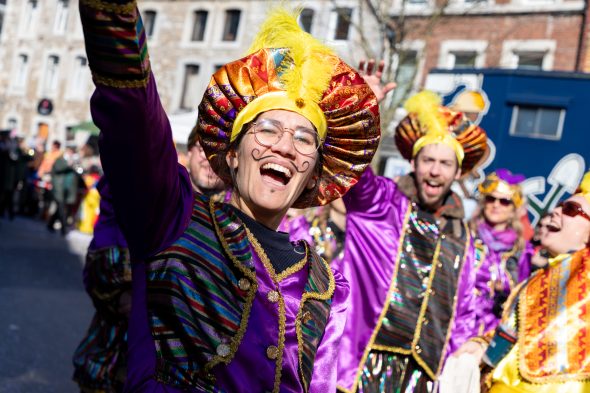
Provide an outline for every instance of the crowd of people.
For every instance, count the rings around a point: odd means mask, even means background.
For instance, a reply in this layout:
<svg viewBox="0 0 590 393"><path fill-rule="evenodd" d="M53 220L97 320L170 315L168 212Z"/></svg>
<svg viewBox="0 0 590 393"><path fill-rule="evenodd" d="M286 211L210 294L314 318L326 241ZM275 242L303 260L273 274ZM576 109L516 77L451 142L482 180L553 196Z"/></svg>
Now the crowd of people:
<svg viewBox="0 0 590 393"><path fill-rule="evenodd" d="M520 184L525 177L500 168L487 175L477 189L478 206L475 216L466 218L461 197L450 189L454 182L473 173L488 151L486 132L461 113L442 105L440 96L424 90L406 101L407 116L396 126L394 140L402 156L411 163L411 173L394 180L377 175L369 166L380 141L379 103L395 86L381 83L383 65L370 60L355 71L324 45L298 27L296 15L282 8L270 12L246 57L226 64L215 72L201 102L196 125L189 136L187 169L179 163L151 69L141 17L134 2L79 2L88 56L96 89L91 101L93 119L102 132L100 151L105 174L97 184L101 209L84 267L84 283L97 311L74 356L75 378L82 392L440 392L582 392L588 390L587 334L590 330L588 276L590 257L590 173L577 192L541 218L534 234L527 230L526 199Z"/></svg>
<svg viewBox="0 0 590 393"><path fill-rule="evenodd" d="M68 145L64 149L59 141L52 141L48 149L46 140L28 141L17 130L0 130L0 183L1 187L0 202L0 218L14 219L17 214L46 221L49 232L59 231L64 236L70 229L79 228L84 220L91 222L90 233L96 219L96 211L83 213L80 208L89 190L94 187L102 172L95 149L89 143L79 150L74 146Z"/></svg>

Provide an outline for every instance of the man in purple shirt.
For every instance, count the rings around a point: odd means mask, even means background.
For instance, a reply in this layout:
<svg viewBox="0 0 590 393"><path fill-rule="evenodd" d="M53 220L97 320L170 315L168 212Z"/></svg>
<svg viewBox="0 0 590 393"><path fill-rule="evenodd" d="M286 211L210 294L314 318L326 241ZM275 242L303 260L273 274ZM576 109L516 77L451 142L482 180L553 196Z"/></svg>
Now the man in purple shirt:
<svg viewBox="0 0 590 393"><path fill-rule="evenodd" d="M476 336L473 287L475 279L473 267L474 250L469 230L463 220L463 209L460 198L450 190L452 183L473 169L485 154L487 148L485 132L471 123L461 114L440 106L440 98L429 92L421 92L407 101L406 108L409 113L396 128L395 139L401 154L412 163L412 173L396 181L376 175L369 169L344 198L347 214L345 249L340 265L343 273L351 285L351 302L338 360L338 389L345 392L436 392L435 384L448 354L466 352L483 353L483 347L467 339Z"/></svg>

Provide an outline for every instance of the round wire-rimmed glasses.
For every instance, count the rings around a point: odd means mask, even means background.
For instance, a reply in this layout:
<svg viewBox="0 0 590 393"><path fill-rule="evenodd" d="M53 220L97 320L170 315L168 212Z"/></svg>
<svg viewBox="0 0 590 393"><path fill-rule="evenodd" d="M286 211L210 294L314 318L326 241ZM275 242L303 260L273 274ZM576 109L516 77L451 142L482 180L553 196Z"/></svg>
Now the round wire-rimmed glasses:
<svg viewBox="0 0 590 393"><path fill-rule="evenodd" d="M317 151L321 144L321 140L315 130L303 127L299 127L295 129L285 128L279 121L268 119L263 119L252 123L251 130L257 142L261 145L266 147L270 147L278 143L282 139L285 132L291 134L291 139L294 149L300 154L308 156L313 154Z"/></svg>

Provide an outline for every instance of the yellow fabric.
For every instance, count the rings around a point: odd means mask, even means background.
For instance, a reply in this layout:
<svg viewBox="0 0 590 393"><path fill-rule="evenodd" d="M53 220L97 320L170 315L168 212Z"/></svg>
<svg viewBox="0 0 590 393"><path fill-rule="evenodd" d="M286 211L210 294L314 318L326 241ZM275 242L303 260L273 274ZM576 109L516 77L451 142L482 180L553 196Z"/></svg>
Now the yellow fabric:
<svg viewBox="0 0 590 393"><path fill-rule="evenodd" d="M582 196L590 203L590 171L584 175L583 179L578 188L577 193L578 194Z"/></svg>
<svg viewBox="0 0 590 393"><path fill-rule="evenodd" d="M562 254L560 254L554 257L548 259L548 265L551 266L552 266L564 260L570 256L572 254L566 253Z"/></svg>
<svg viewBox="0 0 590 393"><path fill-rule="evenodd" d="M89 234L93 234L94 225L96 221L98 215L100 200L100 195L96 188L92 188L87 194L84 198L81 205L81 219L79 225L79 230L84 233Z"/></svg>
<svg viewBox="0 0 590 393"><path fill-rule="evenodd" d="M488 393L590 393L590 382L570 381L562 383L532 384L527 382L522 379L518 371L518 345L515 345L509 353L498 365L495 369L492 376L492 386Z"/></svg>
<svg viewBox="0 0 590 393"><path fill-rule="evenodd" d="M262 112L279 109L291 111L300 114L309 120L315 127L321 140L325 138L327 130L327 124L325 116L317 103L310 101L306 101L301 98L295 101L291 99L285 91L273 91L260 96L252 101L239 112L233 124L230 141L234 141L241 131L243 126L252 121Z"/></svg>
<svg viewBox="0 0 590 393"><path fill-rule="evenodd" d="M441 133L429 132L424 135L417 140L413 147L413 152L412 156L415 157L420 150L427 145L441 143L446 145L452 148L456 155L458 161L458 165L461 166L465 154L463 148L459 142L449 133Z"/></svg>

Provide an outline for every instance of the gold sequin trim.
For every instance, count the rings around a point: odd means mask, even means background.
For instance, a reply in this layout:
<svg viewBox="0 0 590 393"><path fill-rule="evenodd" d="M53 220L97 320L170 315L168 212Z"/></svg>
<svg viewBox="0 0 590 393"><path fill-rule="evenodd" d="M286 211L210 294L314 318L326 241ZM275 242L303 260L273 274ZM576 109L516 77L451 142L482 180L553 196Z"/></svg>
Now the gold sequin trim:
<svg viewBox="0 0 590 393"><path fill-rule="evenodd" d="M403 245L406 234L406 230L400 230L401 234L398 246L393 274L390 278L390 286L381 312L378 321L366 347L363 355L361 358L353 384L350 390L339 387L337 388L348 393L356 392L359 381L367 358L372 348L377 335L382 325L383 320L386 314L390 304L390 300L396 283L395 277L397 277ZM408 203L403 222L401 228L406 228L408 224L411 211L412 211L412 207L411 203Z"/></svg>
<svg viewBox="0 0 590 393"><path fill-rule="evenodd" d="M282 373L282 363L284 348L286 329L286 322L285 303L282 294L278 291L279 299L278 298L279 317L278 350L278 354L275 361L275 375L273 393L279 393ZM306 250L306 257L295 265L281 273L280 275L276 275L273 267L267 255L257 239L244 224L248 238L253 246L255 251L259 257L272 279L277 288L279 288L278 284L281 279L301 269L305 264L307 260L307 247ZM296 268L299 264L300 266Z"/></svg>
<svg viewBox="0 0 590 393"><path fill-rule="evenodd" d="M429 276L429 280L421 306L421 308L418 317L418 323L414 334L414 338L411 345L412 347L411 352L416 361L424 370L432 380L436 380L436 376L434 373L422 358L420 354L421 350L418 344L420 339L422 324L427 308L430 295L432 291L431 287L436 274L442 239L442 235L437 242L433 258L432 268ZM451 326L449 323L449 332Z"/></svg>
<svg viewBox="0 0 590 393"><path fill-rule="evenodd" d="M467 225L464 222L463 226L466 234L466 238L462 261L461 270L459 273L457 283L457 289L455 294L454 301L452 307L452 313L451 317L447 331L447 335L445 339L445 343L442 350L441 354L442 354L438 367L437 371L437 375L439 375L441 371L443 365L444 355L446 352L450 339L456 315L456 307L458 299L457 293L460 285L460 280L462 276L463 271L465 267L468 254L471 243L472 236Z"/></svg>
<svg viewBox="0 0 590 393"><path fill-rule="evenodd" d="M309 314L303 314L303 306L308 299L325 300L332 298L335 290L335 279L329 264L325 260L324 258L320 258L329 275L329 284L328 289L324 293L312 292L305 292L302 297L299 310L296 319L296 332L298 343L298 355L300 376L303 376L302 361L303 347L302 324L302 318L310 318ZM301 378L304 386L304 391L308 393L309 387L304 378Z"/></svg>
<svg viewBox="0 0 590 393"><path fill-rule="evenodd" d="M151 69L148 67L147 73L146 77L140 80L122 80L106 77L101 76L94 72L92 74L93 79L97 85L98 84L104 85L109 87L120 88L142 88L147 86L149 82L150 77L149 73Z"/></svg>
<svg viewBox="0 0 590 393"><path fill-rule="evenodd" d="M209 200L209 209L216 233L223 249L234 265L237 268L247 277L251 279L251 285L246 298L242 313L242 317L240 323L237 333L232 338L229 345L230 349L230 354L224 357L217 355L212 358L204 367L205 373L208 373L213 367L222 362L228 364L234 357L241 342L247 328L248 321L254 298L256 294L258 287L257 281L255 273L241 264L231 251L219 226L215 213L215 209L214 201Z"/></svg>
<svg viewBox="0 0 590 393"><path fill-rule="evenodd" d="M135 0L130 1L129 3L123 4L114 4L106 1L98 0L80 0L81 5L88 6L88 7L104 11L122 14L123 13L132 13L136 9L137 5Z"/></svg>

